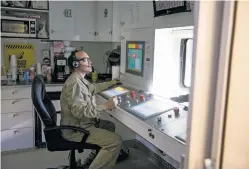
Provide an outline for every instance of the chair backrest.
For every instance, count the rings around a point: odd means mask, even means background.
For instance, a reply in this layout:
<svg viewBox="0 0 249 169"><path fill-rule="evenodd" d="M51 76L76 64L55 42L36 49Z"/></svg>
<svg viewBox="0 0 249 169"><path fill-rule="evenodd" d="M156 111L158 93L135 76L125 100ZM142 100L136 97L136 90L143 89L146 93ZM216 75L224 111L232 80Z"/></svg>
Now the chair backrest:
<svg viewBox="0 0 249 169"><path fill-rule="evenodd" d="M45 87L44 80L43 76L39 75L36 75L33 80L32 85L31 95L33 104L35 109L43 123L45 127L55 127L56 125L57 117L56 110L52 102L49 98Z"/></svg>

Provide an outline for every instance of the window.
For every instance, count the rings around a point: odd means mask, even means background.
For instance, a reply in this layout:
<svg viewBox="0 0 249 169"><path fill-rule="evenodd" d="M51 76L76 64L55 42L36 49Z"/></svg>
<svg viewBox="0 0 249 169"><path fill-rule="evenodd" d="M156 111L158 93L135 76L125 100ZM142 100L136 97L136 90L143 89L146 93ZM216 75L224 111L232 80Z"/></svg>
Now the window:
<svg viewBox="0 0 249 169"><path fill-rule="evenodd" d="M182 39L181 42L181 49L180 60L181 64L180 71L180 81L182 86L186 88L189 88L191 84L191 79L192 61L192 55L193 43L193 39Z"/></svg>

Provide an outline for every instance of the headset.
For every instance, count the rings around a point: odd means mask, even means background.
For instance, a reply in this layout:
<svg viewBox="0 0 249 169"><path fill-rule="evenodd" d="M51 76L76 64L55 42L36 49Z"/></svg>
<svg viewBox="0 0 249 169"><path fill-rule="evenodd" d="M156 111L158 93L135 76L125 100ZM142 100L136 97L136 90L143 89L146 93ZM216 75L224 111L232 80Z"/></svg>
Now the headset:
<svg viewBox="0 0 249 169"><path fill-rule="evenodd" d="M79 50L75 50L71 52L71 54L68 59L68 63L71 68L75 68L79 67L80 64L76 57L76 55L75 55L78 51Z"/></svg>

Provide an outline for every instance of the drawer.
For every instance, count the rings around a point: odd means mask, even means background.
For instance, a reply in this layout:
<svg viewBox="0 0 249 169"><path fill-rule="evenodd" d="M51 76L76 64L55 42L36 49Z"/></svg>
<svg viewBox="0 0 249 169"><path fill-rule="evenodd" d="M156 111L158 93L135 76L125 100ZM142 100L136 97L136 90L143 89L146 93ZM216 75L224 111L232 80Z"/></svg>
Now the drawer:
<svg viewBox="0 0 249 169"><path fill-rule="evenodd" d="M33 142L34 139L33 128L23 128L21 129L13 129L9 130L1 131L1 151L7 151L16 150L20 149L31 148L34 146Z"/></svg>
<svg viewBox="0 0 249 169"><path fill-rule="evenodd" d="M30 99L14 99L12 100L1 100L2 104L1 109L1 113L5 113L18 112L28 112L32 111L33 103L32 105L32 100Z"/></svg>
<svg viewBox="0 0 249 169"><path fill-rule="evenodd" d="M33 121L34 121L32 112L20 112L18 113L11 113L1 114L1 130L13 129L22 128L26 128L28 127L32 128L33 126Z"/></svg>
<svg viewBox="0 0 249 169"><path fill-rule="evenodd" d="M19 88L12 87L8 88L2 88L1 93L2 91L1 98L2 99L10 99L25 98L31 98L31 87L21 87Z"/></svg>

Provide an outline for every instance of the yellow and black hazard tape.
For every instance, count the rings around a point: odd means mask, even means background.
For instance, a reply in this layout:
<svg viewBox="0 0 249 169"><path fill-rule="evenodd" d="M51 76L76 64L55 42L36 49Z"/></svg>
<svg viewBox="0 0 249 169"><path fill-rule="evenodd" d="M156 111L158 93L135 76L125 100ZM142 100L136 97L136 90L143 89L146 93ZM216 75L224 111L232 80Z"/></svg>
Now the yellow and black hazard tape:
<svg viewBox="0 0 249 169"><path fill-rule="evenodd" d="M33 46L31 45L5 45L5 48L12 49L33 49Z"/></svg>

